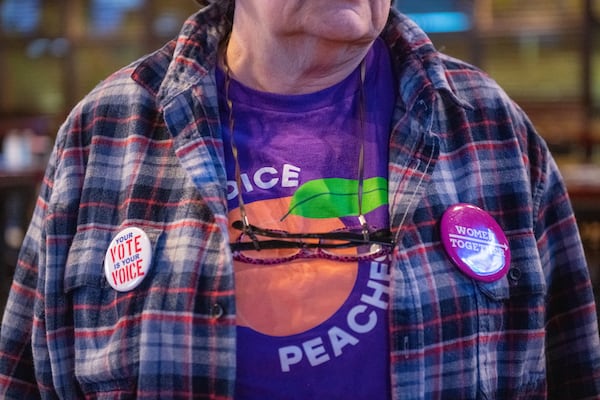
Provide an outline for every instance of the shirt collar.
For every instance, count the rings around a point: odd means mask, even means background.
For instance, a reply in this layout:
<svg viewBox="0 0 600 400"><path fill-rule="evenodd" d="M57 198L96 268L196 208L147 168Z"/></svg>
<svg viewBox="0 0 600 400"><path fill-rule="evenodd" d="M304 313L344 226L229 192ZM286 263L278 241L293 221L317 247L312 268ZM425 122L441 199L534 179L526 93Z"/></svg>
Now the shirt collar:
<svg viewBox="0 0 600 400"><path fill-rule="evenodd" d="M467 99L459 95L452 87L446 75L446 69L443 63L443 56L436 49L427 34L413 21L396 10L392 9L386 26L381 36L391 49L392 58L399 81L400 86L399 95L404 104L409 108L418 100L421 99L424 91L437 91L448 96L454 102L464 108L471 109L472 107Z"/></svg>
<svg viewBox="0 0 600 400"><path fill-rule="evenodd" d="M151 56L143 59L132 74L132 78L142 86L148 89L152 94L156 95L163 106L180 93L194 86L215 68L218 58L218 52L220 44L228 35L231 29L232 13L226 12L215 3L211 3L188 18L183 25L178 37L167 44Z"/></svg>
<svg viewBox="0 0 600 400"><path fill-rule="evenodd" d="M214 69L218 60L218 51L220 43L230 34L233 14L231 9L226 12L214 2L188 18L185 22L178 37L156 52L153 57L148 57L139 64L132 76L135 81L155 94L163 105L182 92L195 85ZM406 16L392 8L388 22L381 36L390 48L399 81L400 95L404 104L409 107L417 101L417 95L428 89L447 94L451 100L465 108L472 108L467 99L461 97L454 91L447 78L440 53L436 50L430 39L420 27Z"/></svg>

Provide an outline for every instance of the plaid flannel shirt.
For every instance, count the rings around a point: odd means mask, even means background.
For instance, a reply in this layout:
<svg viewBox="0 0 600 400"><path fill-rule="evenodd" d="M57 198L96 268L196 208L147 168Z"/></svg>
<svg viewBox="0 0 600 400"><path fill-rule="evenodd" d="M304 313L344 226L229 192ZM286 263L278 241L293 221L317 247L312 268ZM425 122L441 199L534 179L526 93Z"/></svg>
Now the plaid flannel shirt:
<svg viewBox="0 0 600 400"><path fill-rule="evenodd" d="M160 50L112 75L76 106L60 130L17 267L2 326L0 345L0 395L6 399L53 398L195 398L230 399L235 395L235 292L231 254L228 245L223 156L214 72L218 45L230 29L230 20L211 5L189 19L178 38ZM548 150L521 110L481 71L437 52L421 29L394 11L382 36L390 47L398 82L398 98L389 148L389 204L391 227L398 239L392 266L390 316L392 392L394 399L591 399L600 396L600 358L595 307L582 247L565 188ZM508 237L512 258L509 275L496 282L484 283L467 278L452 265L441 244L438 223L445 209L461 201L486 209L498 222ZM103 274L103 260L112 236L130 225L144 229L153 244L152 270L137 290L121 293L110 288Z"/></svg>

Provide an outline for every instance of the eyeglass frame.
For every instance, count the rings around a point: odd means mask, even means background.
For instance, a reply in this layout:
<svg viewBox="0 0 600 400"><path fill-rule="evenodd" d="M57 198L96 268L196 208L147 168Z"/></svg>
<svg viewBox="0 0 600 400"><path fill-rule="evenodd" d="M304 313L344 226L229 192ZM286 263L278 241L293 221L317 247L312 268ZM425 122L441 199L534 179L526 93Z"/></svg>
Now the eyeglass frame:
<svg viewBox="0 0 600 400"><path fill-rule="evenodd" d="M334 231L323 233L296 233L262 228L250 225L251 233L244 233L242 220L238 220L233 223L234 228L242 231L236 242L230 244L235 260L253 264L268 265L286 263L298 259L322 258L342 262L352 262L376 259L390 254L393 247L389 230L384 229L371 232L369 240L365 243L361 226L360 233L352 232L352 228L347 227ZM250 251L260 251L269 249L283 250L288 249L299 250L292 254L266 258L251 257L245 252ZM376 250L367 253L354 255L348 254L337 254L331 250L357 247L362 245L377 246ZM255 234L274 238L270 240L259 240L255 237L251 237L252 241L246 242L241 241L245 234L249 236ZM318 239L319 242L296 241L292 239ZM323 240L345 241L343 243L322 243ZM288 240L276 240L279 238Z"/></svg>

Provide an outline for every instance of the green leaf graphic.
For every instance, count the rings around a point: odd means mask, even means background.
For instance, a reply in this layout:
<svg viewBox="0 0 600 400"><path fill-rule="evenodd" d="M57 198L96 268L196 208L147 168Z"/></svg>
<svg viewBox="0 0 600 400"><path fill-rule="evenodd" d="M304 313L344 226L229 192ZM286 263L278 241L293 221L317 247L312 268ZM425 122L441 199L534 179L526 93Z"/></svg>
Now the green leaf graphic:
<svg viewBox="0 0 600 400"><path fill-rule="evenodd" d="M327 178L308 182L300 187L295 193L291 201L289 210L282 220L290 214L296 215L308 218L338 218L349 216L358 215L358 180L335 178ZM379 177L363 180L363 215L382 205L387 204L387 180Z"/></svg>

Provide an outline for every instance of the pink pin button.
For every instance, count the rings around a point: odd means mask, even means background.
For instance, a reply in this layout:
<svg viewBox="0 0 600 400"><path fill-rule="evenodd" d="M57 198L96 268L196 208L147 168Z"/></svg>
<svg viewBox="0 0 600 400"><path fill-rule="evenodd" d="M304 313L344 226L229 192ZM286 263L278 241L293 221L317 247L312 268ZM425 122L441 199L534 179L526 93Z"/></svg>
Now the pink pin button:
<svg viewBox="0 0 600 400"><path fill-rule="evenodd" d="M446 252L454 264L464 273L474 279L485 282L495 282L506 275L510 266L510 250L508 241L502 229L494 219L485 211L475 206L469 204L459 203L449 208L442 217L440 228L442 242Z"/></svg>

